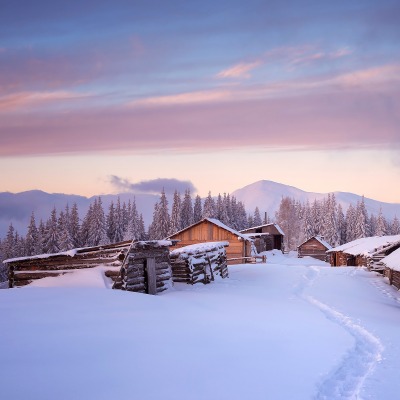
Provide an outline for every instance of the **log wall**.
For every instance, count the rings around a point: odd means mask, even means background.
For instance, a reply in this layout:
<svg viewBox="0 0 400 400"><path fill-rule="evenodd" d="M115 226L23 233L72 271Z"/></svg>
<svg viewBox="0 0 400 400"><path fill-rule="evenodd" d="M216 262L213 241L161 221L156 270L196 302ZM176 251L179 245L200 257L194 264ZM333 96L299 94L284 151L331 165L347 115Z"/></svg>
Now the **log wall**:
<svg viewBox="0 0 400 400"><path fill-rule="evenodd" d="M389 283L395 287L400 290L400 271L398 271L391 269L387 269L386 272L386 274L389 279Z"/></svg>
<svg viewBox="0 0 400 400"><path fill-rule="evenodd" d="M210 245L207 250L198 250L198 251L188 248L182 248L178 251L172 251L170 255L173 278L173 282L182 282L190 284L200 283L207 284L215 280L216 277L227 278L228 276L227 260L225 247L228 243L225 245Z"/></svg>
<svg viewBox="0 0 400 400"><path fill-rule="evenodd" d="M114 276L118 273L131 243L130 241L113 244L88 248L74 249L70 251L56 254L43 255L6 260L5 263L8 267L8 279L10 288L24 286L31 283L35 280L47 277L55 277L66 274L78 269L92 268L99 266L105 266L111 269L105 273L109 273Z"/></svg>
<svg viewBox="0 0 400 400"><path fill-rule="evenodd" d="M327 249L321 242L314 238L312 238L298 247L298 257L301 258L307 256L309 256L318 259L322 261L325 261L329 258L326 254Z"/></svg>
<svg viewBox="0 0 400 400"><path fill-rule="evenodd" d="M142 241L132 243L127 256L114 283L113 288L142 293L156 294L164 291L173 286L172 279L172 274L169 253L169 247L172 243L168 241Z"/></svg>

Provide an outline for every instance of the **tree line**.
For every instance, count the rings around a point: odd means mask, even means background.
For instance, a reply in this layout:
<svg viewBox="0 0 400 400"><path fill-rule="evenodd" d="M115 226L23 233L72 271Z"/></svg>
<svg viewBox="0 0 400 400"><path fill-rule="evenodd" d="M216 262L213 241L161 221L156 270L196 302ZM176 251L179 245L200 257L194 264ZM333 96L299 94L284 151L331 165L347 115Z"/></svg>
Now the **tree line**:
<svg viewBox="0 0 400 400"><path fill-rule="evenodd" d="M280 205L275 217L276 221L285 233L285 249L294 250L302 243L311 237L318 235L322 236L331 246L335 247L360 238L372 236L395 235L400 235L400 224L397 216L392 220L387 220L384 216L381 209L377 217L373 214L369 215L365 205L364 196L356 205L350 204L345 213L342 208L337 202L334 194L327 194L329 195L321 200L315 200L311 205L309 202L303 203L289 197L282 198Z"/></svg>
<svg viewBox="0 0 400 400"><path fill-rule="evenodd" d="M163 189L154 207L152 221L146 231L143 215L138 211L135 200L121 203L120 198L110 204L105 213L101 197L95 198L84 217L80 220L78 207L75 203L71 208L67 205L59 213L54 207L48 219L37 224L34 213L32 212L26 235L22 237L10 223L6 237L0 241L0 259L62 252L74 248L96 246L128 240L156 240L163 239L205 218L215 218L237 231L251 227L273 222L278 222L285 234L285 249L295 250L297 246L312 236L319 235L334 247L361 237L400 234L400 224L396 216L392 221L386 220L381 211L378 216L368 215L363 197L356 205L350 205L345 213L333 194L329 194L325 199L302 203L289 197L283 197L273 220L265 213L262 219L258 206L252 214L247 214L244 203L227 194L220 195L213 197L210 191L203 201L198 194L193 198L189 189L182 196L178 191L174 192L171 208Z"/></svg>

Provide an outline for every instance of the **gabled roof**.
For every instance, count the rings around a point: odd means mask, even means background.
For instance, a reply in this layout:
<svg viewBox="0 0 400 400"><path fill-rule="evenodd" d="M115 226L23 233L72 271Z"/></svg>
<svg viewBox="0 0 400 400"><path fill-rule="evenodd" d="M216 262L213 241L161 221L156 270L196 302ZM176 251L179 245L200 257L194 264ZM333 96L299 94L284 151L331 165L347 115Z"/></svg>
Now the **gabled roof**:
<svg viewBox="0 0 400 400"><path fill-rule="evenodd" d="M244 232L249 230L252 229L257 229L269 226L273 226L277 229L280 234L284 236L285 235L283 231L280 226L276 223L267 223L269 224L265 224L257 226L250 227L242 230L239 232Z"/></svg>
<svg viewBox="0 0 400 400"><path fill-rule="evenodd" d="M341 251L347 254L355 256L360 255L371 256L376 253L381 251L395 244L400 243L400 235L395 235L391 236L380 236L361 238L334 248L328 251L328 253L333 252L339 252Z"/></svg>
<svg viewBox="0 0 400 400"><path fill-rule="evenodd" d="M218 220L213 218L205 218L171 235L166 238L169 239L176 235L188 230L204 222L209 222L225 230L242 239L247 241L251 241L252 240L245 235L229 227Z"/></svg>
<svg viewBox="0 0 400 400"><path fill-rule="evenodd" d="M314 239L321 243L326 249L331 250L332 248L332 246L322 238L321 237L317 235L318 236L314 236L308 239L298 246L299 247L310 241L312 239Z"/></svg>

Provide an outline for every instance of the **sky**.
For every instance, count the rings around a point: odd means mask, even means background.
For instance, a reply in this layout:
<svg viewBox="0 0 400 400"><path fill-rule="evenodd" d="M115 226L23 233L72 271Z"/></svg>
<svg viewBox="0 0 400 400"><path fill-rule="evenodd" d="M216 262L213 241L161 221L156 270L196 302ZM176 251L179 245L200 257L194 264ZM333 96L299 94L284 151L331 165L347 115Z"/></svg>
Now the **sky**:
<svg viewBox="0 0 400 400"><path fill-rule="evenodd" d="M144 192L174 179L179 188L186 185L202 196L233 191L261 179L271 180L314 192L348 191L387 202L400 202L400 126L400 4L398 0L328 1L314 0L294 1L256 0L150 1L134 0L68 2L23 0L8 2L0 14L0 191L18 192L33 189L89 196L130 190Z"/></svg>

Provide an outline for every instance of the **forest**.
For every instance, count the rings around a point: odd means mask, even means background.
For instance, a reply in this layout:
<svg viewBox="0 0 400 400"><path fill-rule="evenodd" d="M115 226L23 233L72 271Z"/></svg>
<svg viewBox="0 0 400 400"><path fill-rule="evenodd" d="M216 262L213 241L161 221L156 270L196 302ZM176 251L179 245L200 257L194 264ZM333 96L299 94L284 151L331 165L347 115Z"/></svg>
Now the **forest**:
<svg viewBox="0 0 400 400"><path fill-rule="evenodd" d="M363 198L356 204L351 204L345 212L336 201L335 195L331 194L319 201L303 203L289 197L282 197L278 211L273 217L260 213L260 208L256 207L253 213L248 214L243 203L228 194L219 195L213 198L210 191L204 200L198 194L193 198L189 189L183 195L176 190L170 207L164 189L154 207L152 223L146 228L142 215L136 205L135 198L121 204L119 198L104 211L101 197L97 197L90 206L85 216L81 219L77 205L67 206L58 212L54 207L46 221L41 220L37 223L33 211L25 236L20 235L10 223L6 237L0 240L0 259L56 253L72 249L119 242L125 240L143 240L162 239L199 221L204 218L215 218L237 231L251 227L273 222L279 224L285 234L285 250L296 250L298 245L314 235L323 236L333 247L362 237L400 234L400 224L398 218L388 221L380 211L378 215L368 215Z"/></svg>

